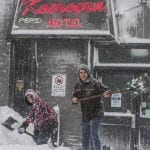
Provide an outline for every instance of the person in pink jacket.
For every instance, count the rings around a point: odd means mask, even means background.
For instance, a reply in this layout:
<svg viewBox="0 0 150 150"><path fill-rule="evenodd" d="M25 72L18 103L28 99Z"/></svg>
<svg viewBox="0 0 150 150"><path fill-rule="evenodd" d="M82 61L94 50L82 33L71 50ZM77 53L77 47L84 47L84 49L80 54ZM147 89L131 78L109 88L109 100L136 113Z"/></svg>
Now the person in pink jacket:
<svg viewBox="0 0 150 150"><path fill-rule="evenodd" d="M53 108L46 103L46 102L42 100L34 90L30 89L28 89L25 93L25 99L28 104L31 105L31 110L30 112L23 123L22 124L18 129L19 134L20 133L24 133L30 122L34 124L34 138L35 142L39 145L42 144L46 144L49 138L51 137L51 139L52 143L56 142L57 138L57 130L58 122L57 115Z"/></svg>

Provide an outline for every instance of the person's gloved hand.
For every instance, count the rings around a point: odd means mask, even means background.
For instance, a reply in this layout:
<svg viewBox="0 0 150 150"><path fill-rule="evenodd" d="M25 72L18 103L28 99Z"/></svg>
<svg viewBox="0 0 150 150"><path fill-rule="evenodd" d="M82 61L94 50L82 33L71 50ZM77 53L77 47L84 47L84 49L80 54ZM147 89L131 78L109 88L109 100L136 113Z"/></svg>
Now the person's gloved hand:
<svg viewBox="0 0 150 150"><path fill-rule="evenodd" d="M18 128L18 133L22 134L23 133L25 132L25 128L21 127Z"/></svg>
<svg viewBox="0 0 150 150"><path fill-rule="evenodd" d="M22 134L22 132L23 134L28 126L28 123L24 122L22 124L18 129L18 133Z"/></svg>

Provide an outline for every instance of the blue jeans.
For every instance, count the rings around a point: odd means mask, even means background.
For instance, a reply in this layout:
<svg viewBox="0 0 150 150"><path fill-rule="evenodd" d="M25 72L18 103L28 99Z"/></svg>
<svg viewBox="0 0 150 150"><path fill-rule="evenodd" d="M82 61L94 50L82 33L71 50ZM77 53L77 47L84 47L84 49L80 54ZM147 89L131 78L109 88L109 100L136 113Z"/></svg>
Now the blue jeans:
<svg viewBox="0 0 150 150"><path fill-rule="evenodd" d="M94 118L88 121L82 121L82 125L81 123L82 127L82 150L90 150L90 143L92 144L93 150L101 150L101 145L99 137L99 131L101 120L101 119L97 117L95 118Z"/></svg>

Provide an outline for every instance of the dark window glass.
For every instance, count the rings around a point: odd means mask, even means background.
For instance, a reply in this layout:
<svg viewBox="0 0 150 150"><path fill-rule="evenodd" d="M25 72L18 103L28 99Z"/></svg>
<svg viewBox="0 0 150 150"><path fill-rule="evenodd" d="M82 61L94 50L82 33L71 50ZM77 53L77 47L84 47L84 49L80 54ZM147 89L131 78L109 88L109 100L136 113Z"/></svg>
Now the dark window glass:
<svg viewBox="0 0 150 150"><path fill-rule="evenodd" d="M150 63L150 49L131 49L127 48L129 49L121 48L98 48L98 55L99 63Z"/></svg>

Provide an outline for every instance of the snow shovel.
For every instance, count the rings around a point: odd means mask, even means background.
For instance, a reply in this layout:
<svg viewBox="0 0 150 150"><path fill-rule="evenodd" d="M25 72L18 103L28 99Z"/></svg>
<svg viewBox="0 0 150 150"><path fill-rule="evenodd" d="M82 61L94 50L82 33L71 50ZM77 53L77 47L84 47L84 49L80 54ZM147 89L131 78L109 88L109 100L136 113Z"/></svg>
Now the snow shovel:
<svg viewBox="0 0 150 150"><path fill-rule="evenodd" d="M10 116L2 123L1 123L2 125L12 131L16 129L18 129L18 128L21 124L21 123L11 116ZM60 138L59 140L60 136L59 138L60 134L60 110L58 105L56 106L53 107L56 112L58 116L58 123L57 134L57 138L55 142L51 141L51 137L50 140L49 138L48 145L51 145L51 142L54 147L58 147L59 146L59 142ZM26 134L30 136L35 140L35 136L31 133L33 132L30 133L30 130L28 130L24 132Z"/></svg>
<svg viewBox="0 0 150 150"><path fill-rule="evenodd" d="M2 124L3 126L12 131L16 129L20 126L20 122L19 122L14 118L11 116L9 116ZM24 133L32 137L33 139L34 137L34 135L33 134L28 132L29 131L25 131Z"/></svg>
<svg viewBox="0 0 150 150"><path fill-rule="evenodd" d="M134 88L127 88L114 91L109 91L110 93L110 95L114 93L124 93L134 91L140 87L141 86L138 86ZM92 100L92 99L101 97L103 94L99 94L97 95L86 97L79 99L79 101Z"/></svg>
<svg viewBox="0 0 150 150"><path fill-rule="evenodd" d="M16 130L14 129L18 129L19 126L20 128L21 123L16 120L16 119L11 116L9 116L2 124L2 125L11 131ZM35 136L31 133L25 130L24 133L32 137L35 142ZM52 142L51 142L53 147L57 147L58 146L56 141L56 144ZM50 144L49 142L48 145Z"/></svg>

